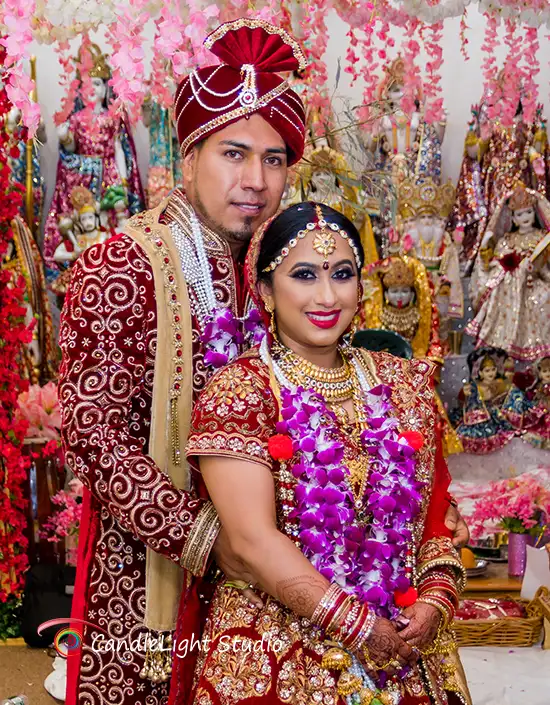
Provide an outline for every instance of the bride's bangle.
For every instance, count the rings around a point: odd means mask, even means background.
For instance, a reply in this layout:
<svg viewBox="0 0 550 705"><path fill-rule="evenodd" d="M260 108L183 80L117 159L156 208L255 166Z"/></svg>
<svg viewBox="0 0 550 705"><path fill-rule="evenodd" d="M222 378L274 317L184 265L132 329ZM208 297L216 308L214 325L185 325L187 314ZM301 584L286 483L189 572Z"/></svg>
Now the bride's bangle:
<svg viewBox="0 0 550 705"><path fill-rule="evenodd" d="M352 651L360 651L372 633L376 619L376 614L365 604L360 603L357 599L349 595L336 584L332 584L319 603L312 616L311 621L324 629L326 633Z"/></svg>

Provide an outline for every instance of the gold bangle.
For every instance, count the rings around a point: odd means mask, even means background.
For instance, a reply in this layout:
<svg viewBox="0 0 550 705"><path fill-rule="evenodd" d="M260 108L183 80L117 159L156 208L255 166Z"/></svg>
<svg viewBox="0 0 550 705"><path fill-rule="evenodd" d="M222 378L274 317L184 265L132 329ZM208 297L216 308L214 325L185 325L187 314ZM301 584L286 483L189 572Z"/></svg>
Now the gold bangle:
<svg viewBox="0 0 550 705"><path fill-rule="evenodd" d="M242 591L248 588L252 588L252 585L249 584L242 580L235 580L233 581L226 581L224 584L225 587L231 587L236 589L240 591Z"/></svg>

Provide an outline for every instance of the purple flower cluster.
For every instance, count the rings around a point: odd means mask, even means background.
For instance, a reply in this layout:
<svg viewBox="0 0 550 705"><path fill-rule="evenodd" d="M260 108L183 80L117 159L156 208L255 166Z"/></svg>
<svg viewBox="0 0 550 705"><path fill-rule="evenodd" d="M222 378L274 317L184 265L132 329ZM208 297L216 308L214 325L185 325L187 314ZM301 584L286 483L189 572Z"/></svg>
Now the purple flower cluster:
<svg viewBox="0 0 550 705"><path fill-rule="evenodd" d="M265 325L260 312L257 308L252 308L248 314L244 321L245 338L251 347L256 345L260 345L266 333Z"/></svg>
<svg viewBox="0 0 550 705"><path fill-rule="evenodd" d="M246 338L254 345L259 344L265 334L265 328L259 311L255 308L251 310L243 322L233 314L230 308L220 307L214 311L212 315L206 323L201 339L206 348L204 360L206 366L218 369L225 366L239 354L240 349Z"/></svg>
<svg viewBox="0 0 550 705"><path fill-rule="evenodd" d="M350 485L350 472L345 463L343 444L339 437L336 418L322 397L299 387L295 392L282 388L282 420L277 427L278 433L286 433L292 438L295 454L299 452L299 461L291 468L297 483L295 488L296 508L291 516L298 521L300 539L305 554L320 573L371 606L381 615L391 617L398 613L393 600L394 591L404 591L411 585L406 572L406 555L412 538L410 524L420 509L420 485L415 478L414 450L399 435L397 419L391 414L390 387L379 385L365 396L365 409L368 429L363 432L361 438L365 450L369 457L370 474L362 502L367 521L357 521L353 492Z"/></svg>

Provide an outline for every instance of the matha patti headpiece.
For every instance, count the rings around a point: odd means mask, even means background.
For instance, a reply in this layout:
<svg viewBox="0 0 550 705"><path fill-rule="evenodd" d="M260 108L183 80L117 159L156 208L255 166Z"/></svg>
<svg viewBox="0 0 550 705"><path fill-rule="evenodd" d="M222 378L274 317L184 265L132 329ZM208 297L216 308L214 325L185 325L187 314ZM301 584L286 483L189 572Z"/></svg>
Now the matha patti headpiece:
<svg viewBox="0 0 550 705"><path fill-rule="evenodd" d="M331 223L327 222L322 212L320 204L312 204L314 205L317 218L317 222L311 222L307 224L305 229L299 231L296 236L290 240L287 246L282 249L280 254L266 267L262 271L267 273L275 270L289 254L291 249L295 248L299 241L304 238L311 232L318 230L313 242L313 249L324 258L323 268L328 270L328 257L333 253L337 246L335 236L336 233L345 240L349 245L353 252L358 271L361 271L361 259L359 251L357 247L347 232L342 229L335 223Z"/></svg>
<svg viewBox="0 0 550 705"><path fill-rule="evenodd" d="M523 184L519 184L515 189L511 197L509 198L508 203L509 208L513 211L529 208L534 206L536 202L536 198Z"/></svg>
<svg viewBox="0 0 550 705"><path fill-rule="evenodd" d="M381 269L382 275L382 283L386 288L393 287L414 287L414 273L401 258L396 257L390 259L388 263Z"/></svg>

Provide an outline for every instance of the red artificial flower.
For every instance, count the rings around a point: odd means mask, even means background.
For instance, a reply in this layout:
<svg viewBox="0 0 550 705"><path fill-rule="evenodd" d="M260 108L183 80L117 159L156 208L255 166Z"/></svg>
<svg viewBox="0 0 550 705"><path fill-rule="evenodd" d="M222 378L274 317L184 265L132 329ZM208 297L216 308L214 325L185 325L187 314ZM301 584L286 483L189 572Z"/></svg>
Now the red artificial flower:
<svg viewBox="0 0 550 705"><path fill-rule="evenodd" d="M399 434L399 439L404 439L411 448L416 451L420 450L423 446L425 441L423 434L419 432L415 431L404 431Z"/></svg>
<svg viewBox="0 0 550 705"><path fill-rule="evenodd" d="M502 267L508 272L514 271L518 267L522 260L522 258L519 254L514 251L503 256L499 261Z"/></svg>
<svg viewBox="0 0 550 705"><path fill-rule="evenodd" d="M285 461L290 460L293 456L293 446L291 438L289 436L282 434L277 434L269 438L268 443L268 451L272 458L277 461Z"/></svg>
<svg viewBox="0 0 550 705"><path fill-rule="evenodd" d="M401 608L405 608L415 604L418 598L418 593L415 587L409 587L405 592L401 592L397 591L394 592L394 601L396 606Z"/></svg>

